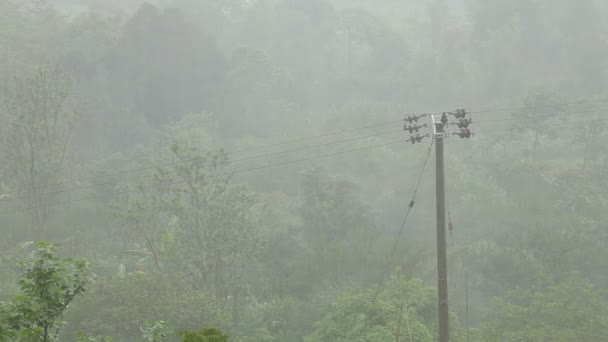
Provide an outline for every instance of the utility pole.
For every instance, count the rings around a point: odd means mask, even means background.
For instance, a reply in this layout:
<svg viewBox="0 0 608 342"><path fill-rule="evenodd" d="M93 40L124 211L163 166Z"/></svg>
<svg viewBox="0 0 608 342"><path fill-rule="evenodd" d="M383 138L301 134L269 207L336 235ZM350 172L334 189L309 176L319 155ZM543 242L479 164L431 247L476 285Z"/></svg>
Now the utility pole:
<svg viewBox="0 0 608 342"><path fill-rule="evenodd" d="M469 319L469 301L468 280L468 272L465 271L465 316L466 336L466 342L470 342L470 338Z"/></svg>
<svg viewBox="0 0 608 342"><path fill-rule="evenodd" d="M446 213L445 173L444 164L444 141L450 135L445 129L451 125L456 125L460 131L450 133L461 138L470 138L472 134L468 126L473 122L470 118L466 118L467 112L463 109L459 109L454 112L445 112L440 115L430 114L410 115L405 118L406 125L404 126L404 130L408 131L411 135L409 140L412 144L419 143L425 138L431 136L431 134L421 135L418 131L423 128L432 128L432 138L435 144L436 164L436 211L437 257L437 276L438 298L438 342L449 342L449 313L448 290L447 259ZM418 125L418 120L423 117L431 117L430 127L428 124ZM452 115L456 118L456 122L449 122L448 115Z"/></svg>
<svg viewBox="0 0 608 342"><path fill-rule="evenodd" d="M440 121L436 123L435 116L432 117L434 132L436 163L436 202L437 242L437 270L438 292L438 314L439 342L449 342L449 318L448 295L447 258L446 227L446 213L445 182L444 159L444 140L445 136L444 123ZM441 119L445 120L446 116Z"/></svg>

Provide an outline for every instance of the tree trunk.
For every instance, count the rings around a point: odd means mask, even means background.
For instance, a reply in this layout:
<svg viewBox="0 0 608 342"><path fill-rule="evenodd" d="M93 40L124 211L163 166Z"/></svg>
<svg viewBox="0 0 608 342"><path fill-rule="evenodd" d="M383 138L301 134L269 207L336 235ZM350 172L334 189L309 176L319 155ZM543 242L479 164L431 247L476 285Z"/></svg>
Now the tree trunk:
<svg viewBox="0 0 608 342"><path fill-rule="evenodd" d="M536 129L535 134L535 138L532 150L532 153L531 158L533 163L535 162L536 158L536 152L538 144L539 137L539 133Z"/></svg>
<svg viewBox="0 0 608 342"><path fill-rule="evenodd" d="M49 328L48 324L44 324L43 338L43 342L49 342L49 333L48 328Z"/></svg>
<svg viewBox="0 0 608 342"><path fill-rule="evenodd" d="M589 155L589 151L593 138L593 133L590 133L586 143L584 155L583 164L583 169L586 169L586 166L588 161Z"/></svg>

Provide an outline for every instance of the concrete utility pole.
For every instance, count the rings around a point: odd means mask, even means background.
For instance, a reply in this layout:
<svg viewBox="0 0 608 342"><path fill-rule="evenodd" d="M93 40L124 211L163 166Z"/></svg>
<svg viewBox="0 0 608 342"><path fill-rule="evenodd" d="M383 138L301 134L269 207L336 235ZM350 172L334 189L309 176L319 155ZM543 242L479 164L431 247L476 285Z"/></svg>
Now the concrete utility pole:
<svg viewBox="0 0 608 342"><path fill-rule="evenodd" d="M470 342L470 338L469 319L469 304L468 283L468 272L465 272L465 316L466 336L466 342Z"/></svg>
<svg viewBox="0 0 608 342"><path fill-rule="evenodd" d="M466 118L467 112L463 109L459 109L454 112L444 113L440 115L431 114L409 115L405 118L405 123L404 130L408 131L411 135L409 140L412 144L419 143L425 138L431 136L435 143L436 161L436 193L437 241L437 273L438 295L438 342L449 342L449 312L448 291L447 258L446 215L446 204L444 158L444 141L450 135L445 129L451 125L456 125L460 131L450 133L461 138L470 138L472 134L468 126L473 122L470 118ZM431 124L418 125L418 120L423 117L431 117ZM420 135L419 129L432 127L432 134ZM449 123L448 115L453 115L457 121Z"/></svg>
<svg viewBox="0 0 608 342"><path fill-rule="evenodd" d="M448 295L447 258L446 227L446 209L445 182L444 159L444 140L445 134L443 121L436 122L434 116L432 116L433 122L436 158L436 191L437 253L437 270L438 292L438 314L439 342L449 342L449 318Z"/></svg>

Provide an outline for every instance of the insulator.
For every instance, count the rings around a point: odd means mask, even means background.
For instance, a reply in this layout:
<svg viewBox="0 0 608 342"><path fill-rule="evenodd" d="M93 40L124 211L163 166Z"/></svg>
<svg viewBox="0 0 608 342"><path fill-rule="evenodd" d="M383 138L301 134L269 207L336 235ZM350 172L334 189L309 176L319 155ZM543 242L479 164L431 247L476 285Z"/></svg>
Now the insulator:
<svg viewBox="0 0 608 342"><path fill-rule="evenodd" d="M410 125L408 126L406 126L405 130L409 131L410 135L411 134L415 132L418 132L419 131L419 127L418 126Z"/></svg>
<svg viewBox="0 0 608 342"><path fill-rule="evenodd" d="M405 120L409 123L411 124L418 121L419 117L420 116L414 115L408 115Z"/></svg>
<svg viewBox="0 0 608 342"><path fill-rule="evenodd" d="M457 120L459 121L451 124L458 126L457 127L462 129L463 128L468 128L471 123L472 125L472 121L469 117L469 119L465 119L461 118Z"/></svg>
<svg viewBox="0 0 608 342"><path fill-rule="evenodd" d="M457 135L461 138L469 138L473 135L472 134L469 128L464 128L459 131L461 132L453 133L453 134Z"/></svg>
<svg viewBox="0 0 608 342"><path fill-rule="evenodd" d="M413 144L420 143L424 138L430 136L427 134L423 135L417 134L416 135L412 135L408 141L409 141Z"/></svg>
<svg viewBox="0 0 608 342"><path fill-rule="evenodd" d="M415 132L417 132L422 128L428 127L428 124L425 124L421 125L406 125L404 126L404 130L409 131L410 134L412 134Z"/></svg>
<svg viewBox="0 0 608 342"><path fill-rule="evenodd" d="M408 115L405 119L405 121L411 124L416 122L420 119L428 115L426 114L421 114L417 115Z"/></svg>
<svg viewBox="0 0 608 342"><path fill-rule="evenodd" d="M452 113L453 112L449 113L458 119L463 119L465 118L467 114L466 110L462 109L457 109L456 112Z"/></svg>
<svg viewBox="0 0 608 342"><path fill-rule="evenodd" d="M448 122L448 120L447 113L444 112L443 114L442 112L441 121L445 126Z"/></svg>

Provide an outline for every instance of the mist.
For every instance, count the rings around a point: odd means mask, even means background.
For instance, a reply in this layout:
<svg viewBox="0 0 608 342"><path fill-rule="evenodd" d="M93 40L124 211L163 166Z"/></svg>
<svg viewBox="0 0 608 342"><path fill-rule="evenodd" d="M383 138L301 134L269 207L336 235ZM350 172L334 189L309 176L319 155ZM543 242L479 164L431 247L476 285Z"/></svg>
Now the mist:
<svg viewBox="0 0 608 342"><path fill-rule="evenodd" d="M608 3L594 0L150 0L0 0L0 341L89 341L376 342L604 341L608 335L608 227L605 220L608 207L608 125Z"/></svg>

